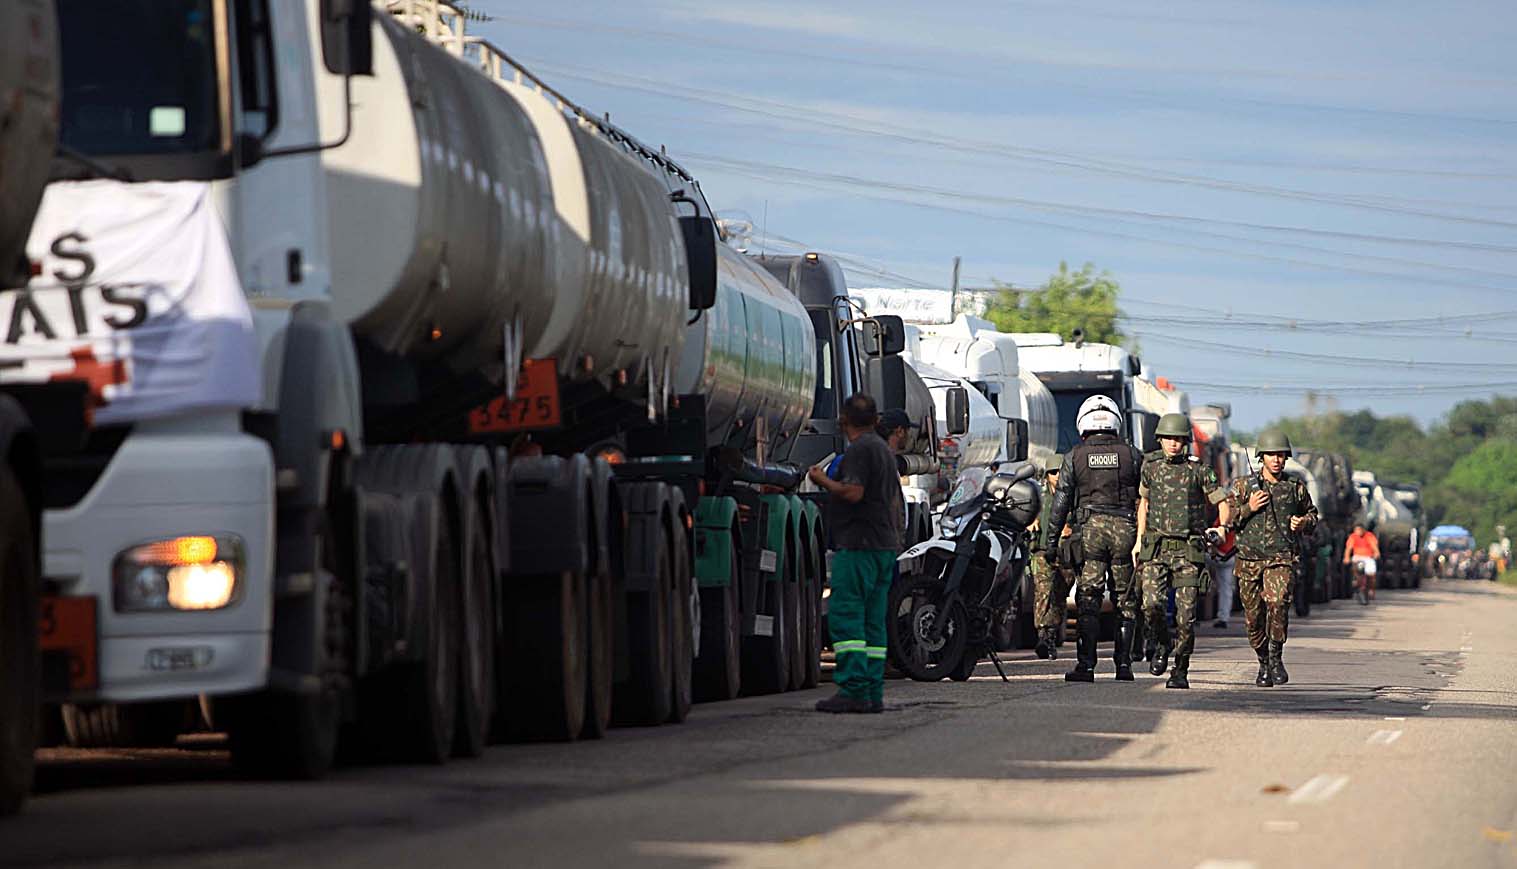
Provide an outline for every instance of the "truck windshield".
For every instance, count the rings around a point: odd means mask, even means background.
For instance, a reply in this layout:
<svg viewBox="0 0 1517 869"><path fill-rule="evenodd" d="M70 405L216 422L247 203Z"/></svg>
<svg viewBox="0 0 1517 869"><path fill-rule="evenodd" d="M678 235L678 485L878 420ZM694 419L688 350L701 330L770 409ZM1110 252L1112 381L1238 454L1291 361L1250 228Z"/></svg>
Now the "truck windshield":
<svg viewBox="0 0 1517 869"><path fill-rule="evenodd" d="M1122 406L1121 397L1113 390L1083 390L1074 389L1055 391L1053 395L1058 409L1058 444L1057 451L1061 453L1067 452L1080 442L1080 437L1076 427L1076 417L1081 404L1090 397L1096 395L1106 395Z"/></svg>
<svg viewBox="0 0 1517 869"><path fill-rule="evenodd" d="M219 150L221 140L218 101L215 23L212 0L59 0L57 7L62 53L61 139L64 146L94 156L168 155Z"/></svg>

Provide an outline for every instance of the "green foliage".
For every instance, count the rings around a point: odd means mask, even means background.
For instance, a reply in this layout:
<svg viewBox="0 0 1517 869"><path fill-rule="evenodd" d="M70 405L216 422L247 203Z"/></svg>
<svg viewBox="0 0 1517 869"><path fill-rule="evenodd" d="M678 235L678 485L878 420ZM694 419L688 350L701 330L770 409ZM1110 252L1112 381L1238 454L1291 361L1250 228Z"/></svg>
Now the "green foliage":
<svg viewBox="0 0 1517 869"><path fill-rule="evenodd" d="M1487 401L1465 401L1454 407L1446 417L1425 431L1409 416L1381 418L1367 411L1322 414L1278 420L1270 425L1287 431L1295 444L1348 455L1356 469L1374 471L1380 481L1422 484L1429 526L1444 523L1468 526L1482 544L1491 540L1496 525L1506 525L1510 533L1517 532L1517 397L1497 397Z"/></svg>
<svg viewBox="0 0 1517 869"><path fill-rule="evenodd" d="M1083 328L1086 341L1121 345L1127 340L1116 322L1121 313L1116 304L1121 286L1107 271L1097 273L1092 263L1086 263L1077 271L1071 272L1066 262L1061 262L1058 271L1036 290L1018 290L997 282L999 296L988 305L984 314L1000 331L1013 333L1042 332L1057 333L1069 341L1075 328Z"/></svg>

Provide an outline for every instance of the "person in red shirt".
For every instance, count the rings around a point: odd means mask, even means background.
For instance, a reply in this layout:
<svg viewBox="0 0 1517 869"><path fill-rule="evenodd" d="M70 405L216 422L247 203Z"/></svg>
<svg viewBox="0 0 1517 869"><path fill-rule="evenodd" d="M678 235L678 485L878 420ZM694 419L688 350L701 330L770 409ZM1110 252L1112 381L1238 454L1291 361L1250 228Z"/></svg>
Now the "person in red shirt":
<svg viewBox="0 0 1517 869"><path fill-rule="evenodd" d="M1346 565L1355 562L1362 564L1366 578L1366 588L1368 599L1373 600L1375 596L1375 586L1376 566L1380 553L1377 539L1373 532L1366 530L1362 523L1356 523L1346 542L1342 563Z"/></svg>

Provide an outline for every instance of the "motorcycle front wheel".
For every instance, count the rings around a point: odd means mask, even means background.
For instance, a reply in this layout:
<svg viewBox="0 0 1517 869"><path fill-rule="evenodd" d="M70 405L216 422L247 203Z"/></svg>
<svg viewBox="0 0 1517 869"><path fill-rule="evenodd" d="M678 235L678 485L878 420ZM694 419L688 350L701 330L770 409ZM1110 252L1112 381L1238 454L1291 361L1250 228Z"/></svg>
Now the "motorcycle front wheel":
<svg viewBox="0 0 1517 869"><path fill-rule="evenodd" d="M968 629L967 612L960 600L944 610L945 585L939 576L924 576L897 583L890 593L886 623L889 653L899 668L915 681L936 682L948 676L959 667L965 655Z"/></svg>

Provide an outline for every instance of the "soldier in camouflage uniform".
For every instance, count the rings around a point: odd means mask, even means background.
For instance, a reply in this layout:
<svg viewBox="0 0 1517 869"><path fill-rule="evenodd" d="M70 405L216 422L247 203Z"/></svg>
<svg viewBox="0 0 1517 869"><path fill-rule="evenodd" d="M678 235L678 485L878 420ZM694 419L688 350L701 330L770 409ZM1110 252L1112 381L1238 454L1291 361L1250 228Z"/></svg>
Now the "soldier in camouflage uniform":
<svg viewBox="0 0 1517 869"><path fill-rule="evenodd" d="M1049 540L1058 540L1071 513L1078 527L1082 563L1077 582L1077 666L1065 676L1067 681L1094 682L1099 618L1108 569L1112 577L1113 603L1120 619L1113 654L1117 680L1132 681L1131 656L1137 612L1137 597L1134 590L1132 553L1136 536L1137 489L1143 454L1120 438L1121 416L1116 403L1105 395L1095 395L1083 402L1075 420L1083 441L1068 453L1061 468L1046 533ZM1050 550L1044 550L1045 566L1052 562Z"/></svg>
<svg viewBox="0 0 1517 869"><path fill-rule="evenodd" d="M1286 641L1293 580L1298 566L1299 552L1298 534L1310 534L1318 519L1317 511L1304 482L1282 472L1292 449L1288 437L1280 431L1265 431L1260 437L1256 450L1262 466L1257 473L1234 481L1228 493L1237 527L1237 563L1235 571L1246 620L1248 637L1260 663L1255 684L1264 687L1287 683L1289 677L1282 663L1283 646Z"/></svg>
<svg viewBox="0 0 1517 869"><path fill-rule="evenodd" d="M1062 533L1062 539L1052 544L1047 539L1046 532L1050 524L1055 492L1064 455L1055 455L1044 462L1045 490L1038 525L1031 545L1035 554L1048 553L1054 557L1050 559L1034 558L1031 563L1034 574L1034 622L1039 634L1035 650L1039 658L1052 660L1057 658L1057 639L1058 627L1065 619L1067 595L1074 581L1073 539L1068 530Z"/></svg>
<svg viewBox="0 0 1517 869"><path fill-rule="evenodd" d="M1175 590L1177 642L1174 647L1174 666L1166 687L1188 690L1188 662L1193 649L1197 601L1208 585L1209 575L1205 568L1205 534L1210 503L1219 505L1224 525L1230 516L1226 493L1220 486L1214 471L1187 453L1192 428L1186 414L1174 413L1163 416L1156 430L1164 457L1156 462L1145 461L1142 469L1138 513L1140 573L1148 628L1158 643L1150 670L1155 676L1164 674L1170 652L1166 608L1170 588Z"/></svg>

